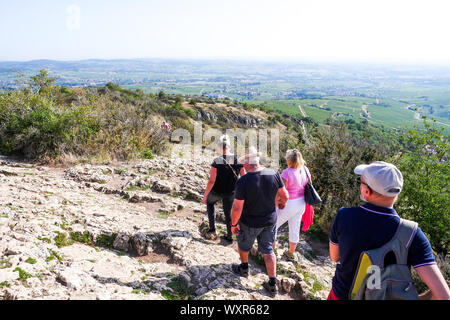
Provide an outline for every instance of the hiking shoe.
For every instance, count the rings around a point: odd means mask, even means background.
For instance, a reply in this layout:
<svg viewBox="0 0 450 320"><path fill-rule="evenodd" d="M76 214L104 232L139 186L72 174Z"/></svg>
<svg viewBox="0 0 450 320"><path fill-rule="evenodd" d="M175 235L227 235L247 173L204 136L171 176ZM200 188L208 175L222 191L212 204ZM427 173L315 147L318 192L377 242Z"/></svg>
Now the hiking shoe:
<svg viewBox="0 0 450 320"><path fill-rule="evenodd" d="M293 262L297 262L297 259L294 252L292 255L287 249L283 254L283 258L289 261Z"/></svg>
<svg viewBox="0 0 450 320"><path fill-rule="evenodd" d="M278 289L276 283L275 285L271 285L269 281L263 283L263 287L267 290L272 298L276 296L278 292Z"/></svg>
<svg viewBox="0 0 450 320"><path fill-rule="evenodd" d="M248 277L249 275L249 268L245 269L242 268L240 264L234 264L233 263L232 268L233 273L242 277Z"/></svg>

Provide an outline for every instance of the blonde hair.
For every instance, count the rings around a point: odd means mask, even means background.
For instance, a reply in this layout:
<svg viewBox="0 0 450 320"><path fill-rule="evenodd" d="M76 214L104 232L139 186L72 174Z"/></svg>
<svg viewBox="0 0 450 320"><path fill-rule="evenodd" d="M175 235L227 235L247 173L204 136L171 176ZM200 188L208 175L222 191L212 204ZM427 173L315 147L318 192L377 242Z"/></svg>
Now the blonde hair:
<svg viewBox="0 0 450 320"><path fill-rule="evenodd" d="M306 164L301 153L296 149L289 149L291 150L287 150L285 158L289 168L294 168L296 169Z"/></svg>

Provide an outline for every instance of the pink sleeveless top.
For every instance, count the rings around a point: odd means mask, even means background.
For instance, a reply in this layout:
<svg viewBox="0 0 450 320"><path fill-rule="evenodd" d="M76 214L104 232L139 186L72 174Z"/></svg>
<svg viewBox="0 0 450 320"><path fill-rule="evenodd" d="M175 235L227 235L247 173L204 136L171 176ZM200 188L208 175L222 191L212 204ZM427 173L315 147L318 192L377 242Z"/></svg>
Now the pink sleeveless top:
<svg viewBox="0 0 450 320"><path fill-rule="evenodd" d="M304 189L308 179L305 171L305 167L300 167L299 169L289 168L284 170L280 176L288 182L285 185L285 186L289 194L289 200L296 199L304 196Z"/></svg>

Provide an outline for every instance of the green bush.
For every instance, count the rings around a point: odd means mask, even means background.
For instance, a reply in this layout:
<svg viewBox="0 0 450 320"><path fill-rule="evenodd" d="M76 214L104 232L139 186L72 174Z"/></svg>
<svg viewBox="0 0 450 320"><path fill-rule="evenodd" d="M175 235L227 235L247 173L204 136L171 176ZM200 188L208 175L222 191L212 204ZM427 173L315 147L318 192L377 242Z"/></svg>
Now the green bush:
<svg viewBox="0 0 450 320"><path fill-rule="evenodd" d="M50 100L40 95L34 95L27 92L15 92L0 97L0 151L5 154L19 155L31 159L46 157L54 158L65 152L80 153L83 149L82 145L91 137L95 135L99 129L98 121L87 114L87 107L64 109L57 106Z"/></svg>
<svg viewBox="0 0 450 320"><path fill-rule="evenodd" d="M166 150L168 138L154 120L154 115L170 108L140 91L136 92L122 88L119 84L108 83L105 87L76 89L54 86L54 78L46 78L49 74L44 70L27 82L28 86L19 90L0 95L0 152L7 155L16 155L35 160L52 160L63 159L66 154L100 161L111 159L128 160L141 155L141 150L148 150L156 155ZM179 105L176 114L183 118L190 114L190 108L183 111Z"/></svg>
<svg viewBox="0 0 450 320"><path fill-rule="evenodd" d="M439 253L448 253L450 243L450 200L449 196L450 166L449 159L450 153L449 136L444 134L444 128L440 129L425 121L425 131L417 128L409 130L403 137L406 150L396 160L396 164L403 174L404 186L396 205L401 216L418 222L420 227L429 238L433 248Z"/></svg>
<svg viewBox="0 0 450 320"><path fill-rule="evenodd" d="M367 139L355 138L348 129L343 122L331 122L329 126L325 127L319 127L311 131L305 144L297 146L299 150L302 154L307 166L311 173L312 182L322 199L322 203L315 206L315 220L324 232L328 234L333 220L339 208L344 207L356 206L361 204L359 186L356 182L356 176L353 169L358 165L364 163L370 163L378 160L387 161L392 154L392 149L385 145L380 143L377 144ZM291 143L285 147L294 147ZM284 156L284 152L280 155Z"/></svg>

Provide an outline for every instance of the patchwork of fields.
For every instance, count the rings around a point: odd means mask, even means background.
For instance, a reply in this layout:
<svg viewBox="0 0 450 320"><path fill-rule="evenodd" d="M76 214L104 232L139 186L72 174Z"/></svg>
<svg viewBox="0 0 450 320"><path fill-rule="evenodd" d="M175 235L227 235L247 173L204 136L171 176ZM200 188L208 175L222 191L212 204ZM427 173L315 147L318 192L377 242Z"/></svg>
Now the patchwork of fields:
<svg viewBox="0 0 450 320"><path fill-rule="evenodd" d="M415 124L422 125L422 116L432 117L437 121L439 125L443 126L448 130L450 129L449 120L441 116L447 114L449 109L448 107L441 108L441 114L430 114L429 109L421 106L423 103L416 103L405 101L399 101L391 99L383 99L359 97L324 96L318 99L282 100L254 101L248 102L254 106L263 105L272 110L277 110L290 115L300 117L309 117L318 122L322 122L329 118L338 119L351 119L358 121L365 119L374 124L381 124L388 127L395 128L403 127L406 125L411 126Z"/></svg>

